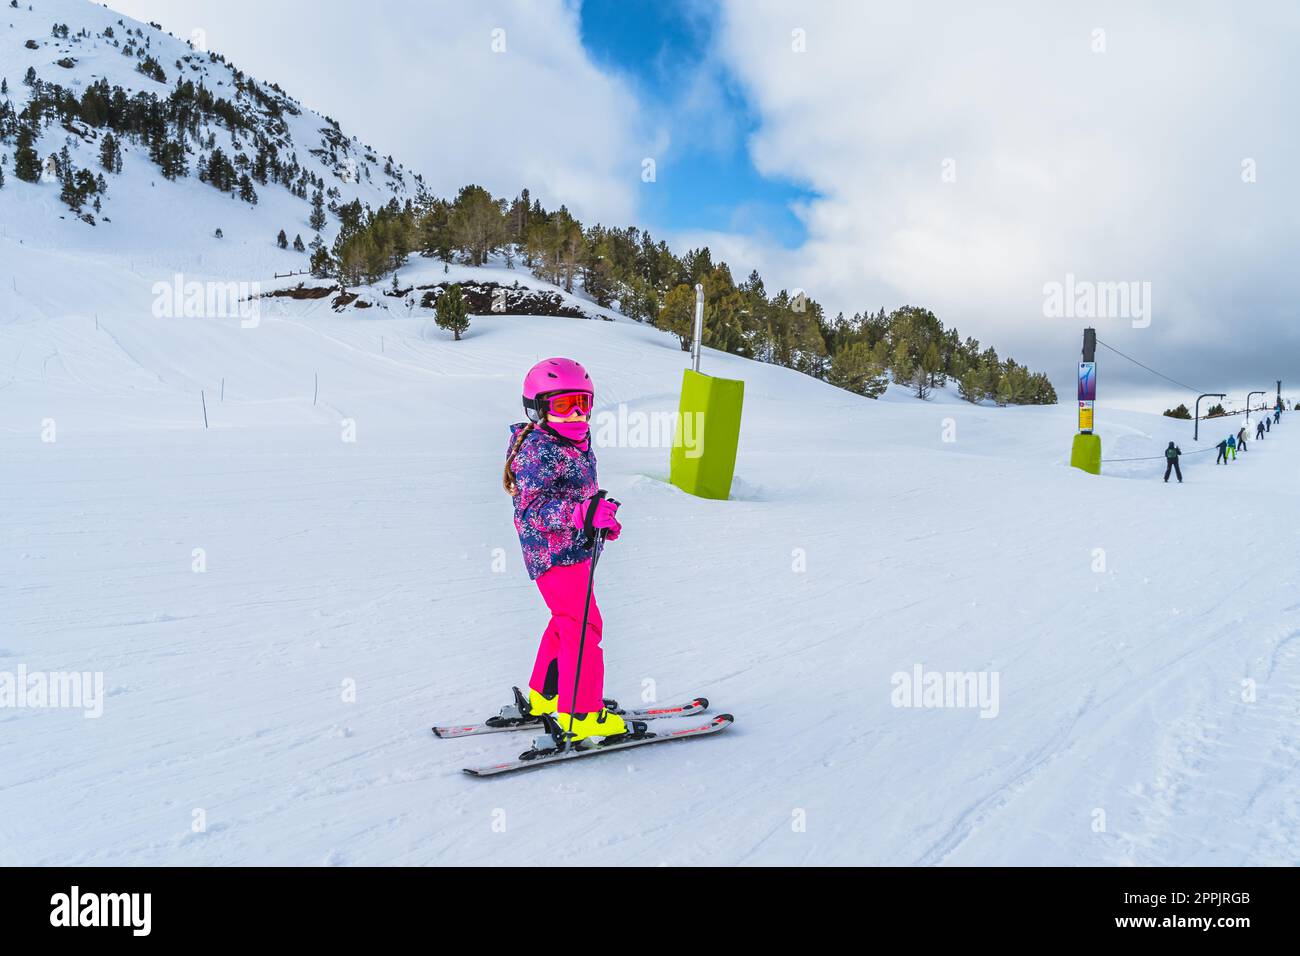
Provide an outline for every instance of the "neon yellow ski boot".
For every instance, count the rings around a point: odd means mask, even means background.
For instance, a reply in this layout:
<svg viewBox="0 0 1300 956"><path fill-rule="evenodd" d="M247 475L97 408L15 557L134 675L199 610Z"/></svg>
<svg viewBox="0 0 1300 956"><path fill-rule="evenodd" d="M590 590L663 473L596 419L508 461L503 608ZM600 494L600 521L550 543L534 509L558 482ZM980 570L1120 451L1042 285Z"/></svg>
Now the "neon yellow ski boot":
<svg viewBox="0 0 1300 956"><path fill-rule="evenodd" d="M609 737L627 733L629 729L623 717L602 708L599 712L572 715L572 727L570 728L571 715L557 711L554 716L561 731L567 733L572 732L572 743L592 737Z"/></svg>
<svg viewBox="0 0 1300 956"><path fill-rule="evenodd" d="M546 714L553 714L557 712L558 694L548 698L530 687L528 693L528 716L539 717Z"/></svg>

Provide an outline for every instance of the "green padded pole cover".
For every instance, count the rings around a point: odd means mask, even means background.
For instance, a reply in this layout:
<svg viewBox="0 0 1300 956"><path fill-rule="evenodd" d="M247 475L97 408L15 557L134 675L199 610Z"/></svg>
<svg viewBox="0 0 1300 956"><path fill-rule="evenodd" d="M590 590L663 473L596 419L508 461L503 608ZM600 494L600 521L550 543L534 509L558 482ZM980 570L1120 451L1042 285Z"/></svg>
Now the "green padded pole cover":
<svg viewBox="0 0 1300 956"><path fill-rule="evenodd" d="M677 431L670 457L670 482L690 494L705 498L725 500L729 499L738 445L744 393L744 382L713 377L688 369L684 371Z"/></svg>
<svg viewBox="0 0 1300 956"><path fill-rule="evenodd" d="M1101 460L1102 450L1100 437L1092 433L1081 433L1074 436L1071 459L1071 466L1092 474L1101 475Z"/></svg>

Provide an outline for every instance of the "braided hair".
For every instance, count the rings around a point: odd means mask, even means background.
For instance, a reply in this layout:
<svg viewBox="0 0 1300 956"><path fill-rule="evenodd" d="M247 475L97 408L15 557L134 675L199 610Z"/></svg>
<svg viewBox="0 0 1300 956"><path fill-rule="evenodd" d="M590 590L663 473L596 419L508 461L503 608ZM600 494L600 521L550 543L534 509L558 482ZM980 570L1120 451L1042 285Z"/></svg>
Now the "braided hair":
<svg viewBox="0 0 1300 956"><path fill-rule="evenodd" d="M518 486L512 468L513 461L525 440L537 425L531 422L521 429L511 447L504 466L503 481L504 490L513 497L518 494Z"/></svg>

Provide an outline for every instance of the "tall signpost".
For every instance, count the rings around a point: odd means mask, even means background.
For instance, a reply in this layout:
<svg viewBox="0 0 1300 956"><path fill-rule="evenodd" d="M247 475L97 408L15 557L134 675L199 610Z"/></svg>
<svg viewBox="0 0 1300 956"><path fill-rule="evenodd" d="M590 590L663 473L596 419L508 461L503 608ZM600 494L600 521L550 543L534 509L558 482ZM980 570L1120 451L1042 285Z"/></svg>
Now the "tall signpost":
<svg viewBox="0 0 1300 956"><path fill-rule="evenodd" d="M670 454L670 482L690 494L704 498L725 500L729 498L737 453L743 406L744 382L714 377L700 372L704 314L704 288L697 283L695 313L690 368L684 370L676 434Z"/></svg>
<svg viewBox="0 0 1300 956"><path fill-rule="evenodd" d="M696 299L692 346L692 368L697 374L700 370L700 362L702 345L703 329L704 295L704 288L702 284L697 283L695 287Z"/></svg>
<svg viewBox="0 0 1300 956"><path fill-rule="evenodd" d="M1094 329L1088 327L1084 332L1082 358L1078 368L1078 432L1074 437L1071 458L1071 466L1099 476L1101 472L1101 440L1094 430L1094 422L1097 383L1097 373L1095 356L1096 334Z"/></svg>

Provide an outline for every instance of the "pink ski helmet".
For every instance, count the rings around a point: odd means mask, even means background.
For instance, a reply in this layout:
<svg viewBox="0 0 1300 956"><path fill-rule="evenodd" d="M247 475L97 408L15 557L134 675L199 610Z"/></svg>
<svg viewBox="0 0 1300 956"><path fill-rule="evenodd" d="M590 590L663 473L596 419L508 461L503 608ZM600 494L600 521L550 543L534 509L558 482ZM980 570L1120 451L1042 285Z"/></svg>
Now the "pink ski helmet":
<svg viewBox="0 0 1300 956"><path fill-rule="evenodd" d="M546 411L545 399L550 393L585 392L594 396L594 388L589 375L580 363L570 359L557 357L543 360L532 367L525 377L522 396L524 408L530 421L536 423L542 421Z"/></svg>

